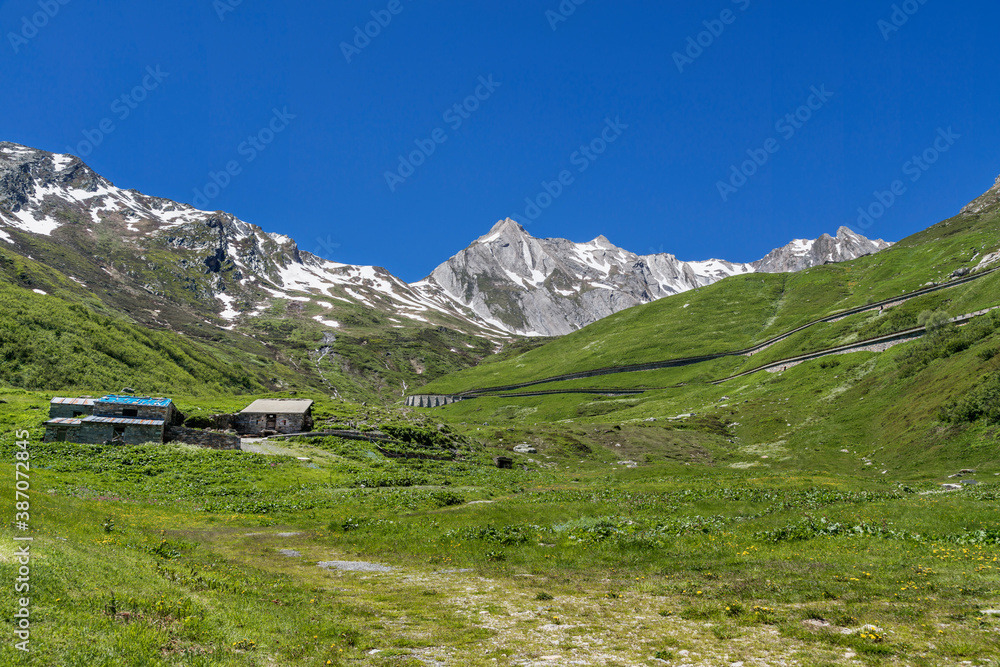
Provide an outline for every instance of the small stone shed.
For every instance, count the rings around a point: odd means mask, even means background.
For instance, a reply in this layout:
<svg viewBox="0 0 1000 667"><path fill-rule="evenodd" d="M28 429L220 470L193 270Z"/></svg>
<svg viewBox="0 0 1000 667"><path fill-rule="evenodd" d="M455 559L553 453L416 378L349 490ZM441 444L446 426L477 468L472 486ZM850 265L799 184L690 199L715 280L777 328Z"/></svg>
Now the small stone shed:
<svg viewBox="0 0 1000 667"><path fill-rule="evenodd" d="M279 433L300 433L312 430L313 422L311 411L314 401L306 399L258 399L235 416L235 430L242 435L263 435L268 432Z"/></svg>
<svg viewBox="0 0 1000 667"><path fill-rule="evenodd" d="M88 444L101 444L106 442L126 444L141 444L147 442L164 442L164 420L156 420L98 416L91 415L82 419L60 418L46 422L45 442L65 441Z"/></svg>
<svg viewBox="0 0 1000 667"><path fill-rule="evenodd" d="M168 424L183 424L184 417L176 408L172 399L111 394L96 400L94 404L93 414L110 417L118 417L145 420L160 420Z"/></svg>
<svg viewBox="0 0 1000 667"><path fill-rule="evenodd" d="M57 397L50 402L50 419L46 424L45 442L64 441L86 444L101 444L105 443L138 444L149 442L165 442L166 427L183 421L183 414L177 410L171 399L110 394L98 399L84 398L76 399Z"/></svg>
<svg viewBox="0 0 1000 667"><path fill-rule="evenodd" d="M94 410L95 399L88 397L72 398L56 397L51 400L49 413L50 419L67 418L72 419L92 415Z"/></svg>

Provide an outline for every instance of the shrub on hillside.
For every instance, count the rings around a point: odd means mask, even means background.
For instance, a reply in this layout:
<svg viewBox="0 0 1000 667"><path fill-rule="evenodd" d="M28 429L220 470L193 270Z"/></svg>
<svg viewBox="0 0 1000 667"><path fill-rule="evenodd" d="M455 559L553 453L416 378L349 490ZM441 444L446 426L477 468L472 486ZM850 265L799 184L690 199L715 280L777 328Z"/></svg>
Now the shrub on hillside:
<svg viewBox="0 0 1000 667"><path fill-rule="evenodd" d="M942 420L951 423L971 423L984 418L991 423L1000 423L1000 373L993 376L962 398L952 402L942 408L941 415Z"/></svg>

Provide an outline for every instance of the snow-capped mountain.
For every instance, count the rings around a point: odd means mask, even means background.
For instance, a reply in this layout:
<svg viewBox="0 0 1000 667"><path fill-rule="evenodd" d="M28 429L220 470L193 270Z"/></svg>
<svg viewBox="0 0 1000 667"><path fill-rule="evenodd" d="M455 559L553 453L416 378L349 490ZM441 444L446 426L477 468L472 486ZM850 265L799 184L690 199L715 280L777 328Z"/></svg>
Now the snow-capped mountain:
<svg viewBox="0 0 1000 667"><path fill-rule="evenodd" d="M394 316L398 326L405 320L470 328L480 335L503 335L450 299L417 290L380 267L356 266L329 261L303 251L288 236L266 232L227 213L203 211L184 204L118 188L75 157L49 153L5 142L0 143L0 245L44 253L50 247L39 242L50 239L65 249L75 248L83 251L65 265L60 261L68 254L56 251L45 260L81 284L103 281L140 298L144 295L214 311L227 329L267 309L275 299L318 305L323 311L311 318L327 328L338 329L341 323L326 313L340 303L379 310Z"/></svg>
<svg viewBox="0 0 1000 667"><path fill-rule="evenodd" d="M795 272L819 265L847 261L888 248L891 244L881 240L871 240L854 232L847 227L841 226L835 237L825 234L814 240L795 240L783 247L774 250L763 258L750 264L756 272L774 273Z"/></svg>
<svg viewBox="0 0 1000 667"><path fill-rule="evenodd" d="M671 254L637 255L618 247L602 236L584 244L561 239L536 239L514 221L509 219L498 222L490 232L437 268L415 287L427 296L445 294L497 328L528 336L563 335L621 310L706 285L736 274L798 271L816 265L853 259L889 247L885 241L871 241L842 226L835 238L825 234L816 240L797 240L751 264L735 263L716 259L694 262L681 261Z"/></svg>
<svg viewBox="0 0 1000 667"><path fill-rule="evenodd" d="M196 312L204 322L233 330L268 311L276 301L291 302L324 329L340 328L338 313L371 310L388 317L388 326L443 325L462 333L493 339L510 335L547 336L565 334L621 310L709 284L738 273L795 271L823 263L851 259L889 246L841 228L837 236L795 241L751 265L712 260L686 263L669 254L637 255L618 247L602 236L586 243L532 237L515 221L506 219L412 286L379 267L343 265L300 250L293 239L277 233L269 233L228 213L205 211L183 204L116 187L74 156L58 155L2 141L0 145L0 243L41 259L82 286L100 291L138 320L165 327Z"/></svg>

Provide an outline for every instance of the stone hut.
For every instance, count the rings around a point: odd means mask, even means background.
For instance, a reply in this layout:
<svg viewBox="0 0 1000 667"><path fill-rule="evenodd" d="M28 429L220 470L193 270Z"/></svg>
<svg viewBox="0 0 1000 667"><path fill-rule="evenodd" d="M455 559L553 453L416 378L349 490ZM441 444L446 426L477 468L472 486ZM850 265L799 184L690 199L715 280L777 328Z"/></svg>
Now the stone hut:
<svg viewBox="0 0 1000 667"><path fill-rule="evenodd" d="M97 415L148 420L160 420L168 424L179 425L183 423L185 417L176 408L171 398L159 398L111 394L95 400L93 414Z"/></svg>
<svg viewBox="0 0 1000 667"><path fill-rule="evenodd" d="M164 442L164 422L160 420L146 420L126 418L97 416L92 415L83 419L59 418L46 422L45 442L64 441L86 444L141 444L147 442Z"/></svg>
<svg viewBox="0 0 1000 667"><path fill-rule="evenodd" d="M235 430L242 435L264 435L268 433L300 433L312 430L313 424L311 409L314 401L306 399L258 399L235 416Z"/></svg>
<svg viewBox="0 0 1000 667"><path fill-rule="evenodd" d="M98 399L87 398L71 399L56 397L50 402L50 419L46 424L45 442L64 441L86 444L139 444L147 442L164 442L166 429L170 425L183 421L183 414L177 410L171 399L111 394Z"/></svg>
<svg viewBox="0 0 1000 667"><path fill-rule="evenodd" d="M49 413L50 419L67 418L72 419L85 417L93 414L94 409L95 399L90 397L70 398L56 397L51 400Z"/></svg>

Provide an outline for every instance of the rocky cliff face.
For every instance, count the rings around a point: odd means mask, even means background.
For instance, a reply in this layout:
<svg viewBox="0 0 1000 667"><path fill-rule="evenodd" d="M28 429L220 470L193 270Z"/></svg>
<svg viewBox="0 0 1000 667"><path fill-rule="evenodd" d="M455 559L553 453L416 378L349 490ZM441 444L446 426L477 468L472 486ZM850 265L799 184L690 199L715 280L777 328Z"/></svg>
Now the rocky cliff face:
<svg viewBox="0 0 1000 667"><path fill-rule="evenodd" d="M977 215L991 208L1000 204L1000 176L998 176L994 185L985 193L965 206L961 211L962 214L971 215Z"/></svg>
<svg viewBox="0 0 1000 667"><path fill-rule="evenodd" d="M842 226L835 238L826 234L815 240L798 240L749 265L719 260L684 262L669 254L637 255L618 247L602 236L587 243L576 243L563 239L536 239L515 222L509 219L498 222L489 233L437 268L427 279L413 285L426 295L446 295L495 327L523 335L546 336L565 334L621 310L712 283L735 274L797 271L824 263L845 261L889 247L887 242L869 240Z"/></svg>
<svg viewBox="0 0 1000 667"><path fill-rule="evenodd" d="M797 272L817 265L847 261L888 248L891 244L881 240L871 240L854 232L848 228L841 226L835 238L825 234L814 240L796 240L782 248L776 249L760 260L751 264L755 271L769 273Z"/></svg>

